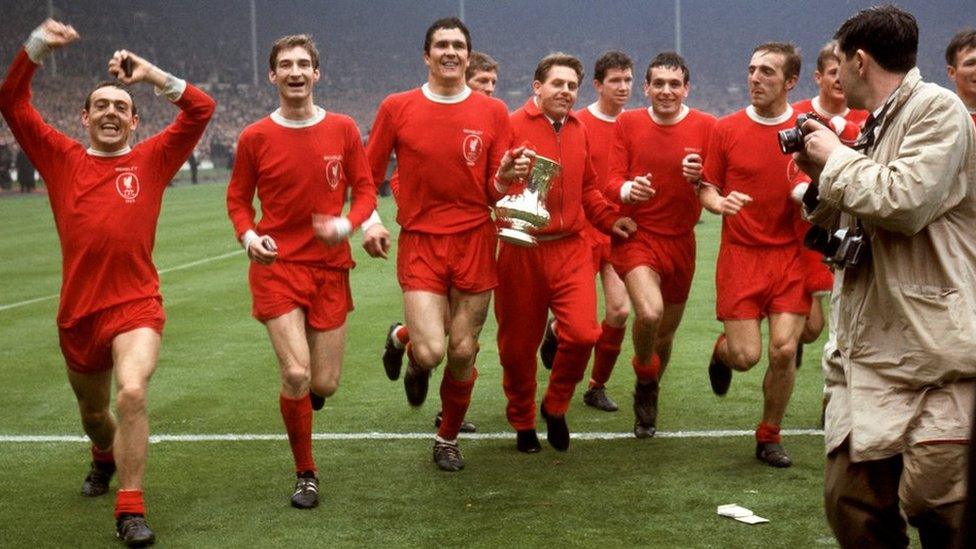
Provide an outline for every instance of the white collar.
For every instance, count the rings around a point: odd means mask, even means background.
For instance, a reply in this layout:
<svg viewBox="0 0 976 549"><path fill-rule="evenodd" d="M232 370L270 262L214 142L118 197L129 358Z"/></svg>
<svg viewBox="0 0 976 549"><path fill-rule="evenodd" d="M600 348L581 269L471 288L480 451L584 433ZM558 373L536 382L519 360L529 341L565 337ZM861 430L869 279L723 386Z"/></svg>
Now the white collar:
<svg viewBox="0 0 976 549"><path fill-rule="evenodd" d="M817 97L812 98L811 103L813 110L818 114L826 118L831 118L835 116L846 117L850 111L850 109L846 107L842 113L835 114L829 112L822 108L819 96L815 96Z"/></svg>
<svg viewBox="0 0 976 549"><path fill-rule="evenodd" d="M99 151L90 146L87 150L87 153L93 156L106 158L117 157L123 156L130 153L132 149L127 144L124 148L117 151L111 152Z"/></svg>
<svg viewBox="0 0 976 549"><path fill-rule="evenodd" d="M595 102L586 107L586 108L593 116L599 120L610 123L614 123L617 117L608 115L599 110L598 102Z"/></svg>
<svg viewBox="0 0 976 549"><path fill-rule="evenodd" d="M279 108L272 112L270 116L273 122L283 127L296 129L310 127L315 125L322 121L326 116L326 111L320 107L314 105L314 111L312 116L303 120L294 120L286 118L281 114L281 109Z"/></svg>
<svg viewBox="0 0 976 549"><path fill-rule="evenodd" d="M746 108L746 114L750 119L759 124L769 126L773 126L781 124L789 120L793 114L793 110L791 105L787 104L786 109L783 114L773 118L764 117L758 114L755 109L754 106L750 105Z"/></svg>
<svg viewBox="0 0 976 549"><path fill-rule="evenodd" d="M690 112L690 108L686 105L682 104L681 109L675 119L671 120L663 120L655 114L652 107L648 107L647 111L651 119L657 124L663 126L669 126L678 124L687 117Z"/></svg>
<svg viewBox="0 0 976 549"><path fill-rule="evenodd" d="M447 104L454 104L459 103L467 99L471 95L472 91L469 87L465 86L462 91L457 94L449 96L434 93L430 88L429 83L425 83L421 87L422 92L427 99L436 103Z"/></svg>

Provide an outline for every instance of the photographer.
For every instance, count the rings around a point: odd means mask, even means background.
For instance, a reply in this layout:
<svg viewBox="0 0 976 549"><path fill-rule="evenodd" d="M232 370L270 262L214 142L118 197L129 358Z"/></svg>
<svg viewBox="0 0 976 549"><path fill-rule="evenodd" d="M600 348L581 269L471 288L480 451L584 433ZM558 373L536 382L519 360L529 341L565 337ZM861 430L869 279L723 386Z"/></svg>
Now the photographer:
<svg viewBox="0 0 976 549"><path fill-rule="evenodd" d="M798 165L814 179L803 201L812 222L828 229L847 228L849 235L861 235L867 247L853 263L842 256L835 286L837 312L836 347L825 352L826 440L825 504L828 521L842 546L907 546L906 526L898 507L918 530L923 546L947 546L961 527L965 500L965 476L976 376L976 241L972 228L976 218L976 153L973 124L958 97L936 85L922 82L915 64L919 32L914 16L892 6L865 9L845 22L837 32L841 84L850 107L871 111L860 141L852 148L843 146L833 132L812 120L804 124L805 151L795 154Z"/></svg>

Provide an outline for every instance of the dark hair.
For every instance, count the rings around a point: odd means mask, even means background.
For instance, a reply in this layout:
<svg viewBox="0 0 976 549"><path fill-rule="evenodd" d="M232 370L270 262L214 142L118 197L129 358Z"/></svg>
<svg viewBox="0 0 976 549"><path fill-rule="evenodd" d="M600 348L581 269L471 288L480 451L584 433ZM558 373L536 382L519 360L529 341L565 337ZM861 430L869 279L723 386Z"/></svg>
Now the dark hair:
<svg viewBox="0 0 976 549"><path fill-rule="evenodd" d="M596 60L594 70L594 79L602 83L606 77L606 73L612 69L618 69L624 71L633 68L633 61L627 54L621 51L611 50L603 54Z"/></svg>
<svg viewBox="0 0 976 549"><path fill-rule="evenodd" d="M98 83L89 93L86 98L84 105L84 110L86 111L90 110L92 95L99 89L107 87L114 87L126 92L129 95L132 107L132 115L137 115L137 110L136 105L131 93L123 84L117 81L106 80Z"/></svg>
<svg viewBox="0 0 976 549"><path fill-rule="evenodd" d="M891 5L885 5L864 9L843 23L834 36L838 43L838 50L850 59L858 49L865 51L886 71L897 73L907 72L916 65L919 31L916 19L912 14Z"/></svg>
<svg viewBox="0 0 976 549"><path fill-rule="evenodd" d="M753 54L760 52L778 53L784 55L784 63L783 68L784 78L788 80L792 77L796 76L798 77L801 70L802 60L799 50L794 43L772 42L767 42L758 46L753 50Z"/></svg>
<svg viewBox="0 0 976 549"><path fill-rule="evenodd" d="M269 57L269 66L271 71L274 71L276 67L278 54L283 50L295 47L303 47L310 55L314 69L319 69L319 53L311 36L306 34L292 35L284 36L276 40L273 45Z"/></svg>
<svg viewBox="0 0 976 549"><path fill-rule="evenodd" d="M839 63L841 61L834 50L837 44L836 40L832 40L824 45L818 53L817 62L817 71L822 74L828 61L832 60Z"/></svg>
<svg viewBox="0 0 976 549"><path fill-rule="evenodd" d="M578 79L582 82L584 71L583 64L577 57L561 52L556 52L543 57L538 64L534 74L534 81L545 82L550 69L555 66L565 66L571 68L576 72Z"/></svg>
<svg viewBox="0 0 976 549"><path fill-rule="evenodd" d="M960 51L967 48L976 48L976 29L970 28L958 32L952 39L947 47L945 56L947 65L955 67L957 61L957 56Z"/></svg>
<svg viewBox="0 0 976 549"><path fill-rule="evenodd" d="M690 71L683 57L678 53L671 51L666 51L658 54L652 59L647 68L645 75L645 83L651 83L651 72L653 68L662 67L677 69L681 70L683 74L683 80L684 84L688 84L690 77Z"/></svg>
<svg viewBox="0 0 976 549"><path fill-rule="evenodd" d="M462 21L456 17L440 18L432 23L428 28L425 35L424 52L429 53L434 33L438 30L445 29L459 29L464 35L468 52L470 53L472 48L470 33L468 29Z"/></svg>
<svg viewBox="0 0 976 549"><path fill-rule="evenodd" d="M468 64L465 75L465 80L470 80L477 72L497 72L499 67L498 62L488 54L478 51L471 51L469 55Z"/></svg>

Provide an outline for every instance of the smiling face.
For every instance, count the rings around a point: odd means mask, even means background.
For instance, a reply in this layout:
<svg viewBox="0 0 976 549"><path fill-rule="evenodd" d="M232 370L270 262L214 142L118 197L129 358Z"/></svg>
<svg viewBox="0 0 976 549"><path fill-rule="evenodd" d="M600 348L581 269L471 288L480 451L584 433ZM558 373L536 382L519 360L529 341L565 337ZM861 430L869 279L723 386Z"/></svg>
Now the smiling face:
<svg viewBox="0 0 976 549"><path fill-rule="evenodd" d="M296 105L312 101L312 92L314 85L320 78L320 71L314 67L312 56L306 48L301 46L296 46L278 51L276 62L273 70L269 71L269 81L278 88L279 97L282 102Z"/></svg>
<svg viewBox="0 0 976 549"><path fill-rule="evenodd" d="M840 63L835 60L831 59L824 62L823 71L815 71L814 78L820 89L820 97L834 101L843 102L845 98L844 93L839 81L840 69Z"/></svg>
<svg viewBox="0 0 976 549"><path fill-rule="evenodd" d="M453 86L465 80L465 73L469 53L467 41L463 32L457 28L440 28L433 33L429 49L424 55L424 59L429 71L429 78L442 85Z"/></svg>
<svg viewBox="0 0 976 549"><path fill-rule="evenodd" d="M555 120L562 120L572 109L577 99L579 84L579 78L576 71L570 67L562 65L554 65L548 69L544 83L537 80L533 82L533 89L538 101L540 109L548 116Z"/></svg>
<svg viewBox="0 0 976 549"><path fill-rule="evenodd" d="M87 108L82 111L82 124L88 129L91 147L96 150L103 152L115 152L121 150L127 146L132 132L136 129L139 119L134 111L132 99L128 92L118 87L112 86L103 86L93 91L90 95Z"/></svg>
<svg viewBox="0 0 976 549"><path fill-rule="evenodd" d="M690 90L690 85L684 81L684 75L683 70L677 67L660 66L651 68L650 73L650 80L645 85L644 91L646 96L650 101L655 115L661 118L670 119L680 114L683 103Z"/></svg>
<svg viewBox="0 0 976 549"><path fill-rule="evenodd" d="M748 80L751 104L759 111L777 110L777 106L786 104L788 91L795 85L797 79L795 75L786 79L784 69L786 59L783 53L760 50L753 54L748 69L749 76Z"/></svg>

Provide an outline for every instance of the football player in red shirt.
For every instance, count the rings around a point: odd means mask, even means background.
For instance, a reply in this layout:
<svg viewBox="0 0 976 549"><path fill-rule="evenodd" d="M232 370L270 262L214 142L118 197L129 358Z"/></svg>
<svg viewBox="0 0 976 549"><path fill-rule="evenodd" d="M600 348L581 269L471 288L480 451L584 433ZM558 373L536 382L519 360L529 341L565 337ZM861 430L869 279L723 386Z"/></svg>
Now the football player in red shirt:
<svg viewBox="0 0 976 549"><path fill-rule="evenodd" d="M683 105L690 90L690 73L683 58L674 52L663 52L652 60L645 74L644 91L651 107L626 111L617 118L615 143L611 152L609 192L622 203L622 213L633 218L638 226L637 234L626 240L613 242L612 259L615 269L624 278L636 315L633 328L634 356L632 363L637 379L634 393L635 437L648 438L655 434L660 379L669 362L674 336L682 317L690 290L695 267L695 242L694 227L702 212L697 193L702 167L715 117Z"/></svg>
<svg viewBox="0 0 976 549"><path fill-rule="evenodd" d="M616 411L619 407L606 393L605 385L609 379L620 351L630 307L625 286L610 263L610 237L590 225L584 231L584 237L591 246L594 272L600 276L604 294L605 315L601 327L601 334L594 347L592 370L588 388L583 397L584 404L609 412ZM591 158L599 184L604 191L608 180L609 156L614 137L614 122L630 98L633 80L633 62L624 52L610 51L600 56L595 63L593 84L597 92L597 101L574 113L586 127ZM540 355L545 367L551 369L557 345L557 325L550 320L540 350Z"/></svg>
<svg viewBox="0 0 976 549"><path fill-rule="evenodd" d="M400 334L407 343L408 368L403 379L409 404L417 407L425 401L431 371L447 356L447 367L440 388L443 417L433 448L433 460L442 470L457 471L465 466L457 441L477 374L475 361L479 347L478 342L493 288L497 285L494 252L497 238L488 207L500 198L505 182L527 173L529 160L518 148L507 154L511 139L507 109L501 101L471 91L465 83L465 71L471 47L470 32L458 18L436 20L425 34L424 59L428 69L428 81L422 87L388 96L379 107L367 147L367 154L375 181L383 180L391 152L396 151L398 163L397 220L401 227L397 257L397 276L404 295L407 334ZM383 360L390 379L399 377L400 355L393 361Z"/></svg>
<svg viewBox="0 0 976 549"><path fill-rule="evenodd" d="M558 343L541 412L547 424L547 438L554 449L564 451L569 448L570 435L565 416L576 385L583 377L591 351L601 332L596 319L596 293L594 272L580 266L590 264L592 248L581 234L589 222L604 231L625 238L636 228L632 220L620 217L616 209L604 196L593 167L586 131L581 121L572 113L584 68L578 58L555 52L541 60L534 73L533 96L511 117L514 143L527 143L535 153L560 163L562 173L552 181L544 201L550 216L548 224L534 232L538 245L529 247L503 242L499 246L498 263L499 285L495 292L495 312L498 323L499 358L503 368L503 386L508 402L506 413L509 422L517 432L516 446L519 451L533 454L541 449L536 432L536 351L546 330L548 310L552 310L558 326Z"/></svg>
<svg viewBox="0 0 976 549"><path fill-rule="evenodd" d="M467 84L473 91L480 92L490 97L494 95L498 79L498 62L488 54L477 51L472 51L470 55L467 68L465 74Z"/></svg>
<svg viewBox="0 0 976 549"><path fill-rule="evenodd" d="M777 132L795 126L796 115L788 101L788 94L797 81L802 60L792 44L768 43L756 47L749 65L750 107L719 119L713 130L704 164L700 201L707 210L723 216L722 238L716 268L717 317L725 326L716 343L708 372L714 393L723 396L728 390L733 370L746 371L759 362L762 353L760 323L765 316L769 325L769 364L763 382L764 407L756 433L756 456L762 462L775 467L789 467L793 462L781 444L780 428L795 382L795 356L798 340L810 308L810 296L804 289L800 246L795 231L796 205L791 201L792 175L797 171L791 156L780 153Z"/></svg>
<svg viewBox="0 0 976 549"><path fill-rule="evenodd" d="M280 107L244 130L239 138L234 168L227 192L227 208L236 233L251 260L249 278L253 299L252 316L264 323L278 359L281 382L279 404L294 459L297 478L290 504L301 509L316 507L319 500L316 468L312 453L312 411L323 408L325 398L337 391L345 346L346 316L353 309L348 274L353 265L347 238L352 228L360 226L376 205L375 192L358 129L350 117L325 110L314 104L313 89L320 77L318 50L307 34L280 37L272 48L269 61L269 81L277 87ZM344 217L341 213L348 188L352 190L351 208ZM255 225L254 192L261 202L261 221Z"/></svg>
<svg viewBox="0 0 976 549"><path fill-rule="evenodd" d="M959 32L952 39L946 49L947 75L949 80L953 82L956 88L956 92L967 108L976 123L976 29L968 29Z"/></svg>
<svg viewBox="0 0 976 549"><path fill-rule="evenodd" d="M488 54L477 51L471 51L465 75L468 87L472 90L490 97L494 94L498 79L498 63ZM407 328L399 322L395 322L388 333L385 345L383 358L384 366L391 380L396 380L402 367L402 357L409 339ZM363 247L371 257L386 258L390 243L389 231L384 227L378 213L374 213L364 225ZM471 433L478 430L473 423L465 419L461 425L460 432ZM390 183L395 198L398 193L399 181L398 174L394 171ZM435 428L439 428L442 421L442 411L436 414L434 422Z"/></svg>
<svg viewBox="0 0 976 549"><path fill-rule="evenodd" d="M46 124L31 102L31 81L37 68L50 52L78 40L79 35L72 26L48 19L33 32L14 60L0 90L0 111L20 145L44 179L61 243L63 275L58 320L60 345L66 361L68 378L78 402L84 429L92 442L93 465L81 489L84 496L97 496L108 492L111 475L118 469L119 483L115 507L117 535L129 546L152 545L156 536L146 523L142 484L148 448L147 390L157 363L165 317L152 253L164 189L195 147L216 107L211 97L129 51L116 51L108 63L108 70L119 82L101 82L87 97L81 119L91 139L87 148ZM130 148L130 139L139 122L136 106L122 84L149 83L181 109L175 121L162 132ZM113 374L116 386L116 419L109 409Z"/></svg>
<svg viewBox="0 0 976 549"><path fill-rule="evenodd" d="M867 111L847 108L844 94L839 82L839 73L840 61L835 51L835 42L831 41L818 52L817 67L813 76L820 92L816 97L799 101L792 106L797 115L813 112L823 119L831 122L831 128L842 135L852 135L855 139L868 116ZM804 272L804 283L806 290L811 296L811 310L806 320L796 355L796 366L801 366L803 345L817 341L824 327L825 322L821 297L829 294L833 286L833 276L831 270L822 260L823 256L818 252L803 248L802 257ZM797 235L801 242L811 225L798 214L797 221ZM794 189L793 200L800 201L807 187L807 182L805 181ZM799 179L809 179L803 174L798 174Z"/></svg>

